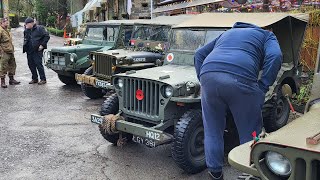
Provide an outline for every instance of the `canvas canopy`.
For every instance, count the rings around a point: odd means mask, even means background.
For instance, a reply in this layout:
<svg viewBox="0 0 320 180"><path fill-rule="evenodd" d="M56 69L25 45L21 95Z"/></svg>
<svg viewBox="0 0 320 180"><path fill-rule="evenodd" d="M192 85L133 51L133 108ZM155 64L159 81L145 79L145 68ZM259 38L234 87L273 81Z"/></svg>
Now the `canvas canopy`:
<svg viewBox="0 0 320 180"><path fill-rule="evenodd" d="M294 18L301 21L308 22L308 15L306 14L297 14L277 13L204 13L195 16L187 21L173 27L179 28L184 27L213 27L230 28L237 22L245 22L257 25L257 26L262 27L268 26L285 18L290 17Z"/></svg>

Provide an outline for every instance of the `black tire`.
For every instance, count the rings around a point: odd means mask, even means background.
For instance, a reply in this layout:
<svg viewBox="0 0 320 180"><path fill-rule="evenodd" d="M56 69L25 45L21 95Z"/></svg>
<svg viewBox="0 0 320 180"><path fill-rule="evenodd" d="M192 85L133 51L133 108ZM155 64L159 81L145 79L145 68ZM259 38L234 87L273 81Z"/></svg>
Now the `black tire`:
<svg viewBox="0 0 320 180"><path fill-rule="evenodd" d="M67 85L73 85L77 84L77 83L74 77L65 76L60 74L58 74L58 77L61 82Z"/></svg>
<svg viewBox="0 0 320 180"><path fill-rule="evenodd" d="M117 114L119 110L119 103L118 96L114 93L115 94L111 94L103 103L101 107L101 108L100 112L99 112L101 116L103 116L111 114Z"/></svg>
<svg viewBox="0 0 320 180"><path fill-rule="evenodd" d="M179 120L175 128L174 136L174 140L172 144L172 148L171 150L172 156L177 165L181 168L186 172L191 174L196 173L203 171L206 167L205 155L204 148L204 132L202 118L201 109L194 109L186 112Z"/></svg>
<svg viewBox="0 0 320 180"><path fill-rule="evenodd" d="M85 95L91 99L95 99L102 98L106 93L102 89L96 88L90 85L83 83L81 83L81 87L82 91ZM93 73L93 69L94 68L90 67L83 73L86 75L92 75Z"/></svg>
<svg viewBox="0 0 320 180"><path fill-rule="evenodd" d="M286 125L288 121L290 113L290 107L288 102L286 98L282 94L280 89L278 92L277 98L274 100L270 100L266 102L263 108L263 119L265 130L269 133L277 130Z"/></svg>
<svg viewBox="0 0 320 180"><path fill-rule="evenodd" d="M113 114L117 114L119 110L119 102L118 97L116 94L112 94L106 99L102 105L100 112L100 115L104 116L106 115ZM106 140L114 145L117 145L117 142L119 138L119 134L115 134L111 135L104 131L101 126L99 126L99 130L101 134ZM123 132L123 137L125 137L127 138L127 142L132 140L132 135L124 133Z"/></svg>

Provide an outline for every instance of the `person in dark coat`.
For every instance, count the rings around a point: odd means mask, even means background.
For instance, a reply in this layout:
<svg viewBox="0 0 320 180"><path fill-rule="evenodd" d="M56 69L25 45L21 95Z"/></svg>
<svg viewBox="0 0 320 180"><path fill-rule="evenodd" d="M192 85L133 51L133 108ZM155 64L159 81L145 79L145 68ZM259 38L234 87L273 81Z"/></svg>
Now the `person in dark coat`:
<svg viewBox="0 0 320 180"><path fill-rule="evenodd" d="M252 24L238 22L229 30L225 32L211 42L196 51L194 59L196 72L201 84L201 99L205 139L204 140L206 162L211 178L220 180L223 179L222 169L224 160L224 139L223 137L226 124L226 112L229 108L233 116L239 135L241 145L253 139L252 134L255 130L258 135L262 130L262 107L264 103L265 95L269 88L275 81L282 64L282 55L280 47L276 37L273 33ZM262 76L258 80L259 71L262 70Z"/></svg>
<svg viewBox="0 0 320 180"><path fill-rule="evenodd" d="M34 19L28 17L25 21L24 42L23 49L23 53L27 52L28 65L30 70L32 74L32 79L29 83L29 84L33 84L37 83L40 85L46 84L46 78L44 68L42 63L43 51L47 48L47 44L50 38L49 34L46 29L42 26L38 25L35 24ZM38 82L38 72L40 77L40 82Z"/></svg>

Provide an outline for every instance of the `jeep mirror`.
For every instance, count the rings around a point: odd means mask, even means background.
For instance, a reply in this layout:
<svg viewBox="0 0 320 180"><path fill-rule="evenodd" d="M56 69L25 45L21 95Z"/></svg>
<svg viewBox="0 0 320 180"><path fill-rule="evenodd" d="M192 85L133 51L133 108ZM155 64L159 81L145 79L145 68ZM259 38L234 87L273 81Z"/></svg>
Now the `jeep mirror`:
<svg viewBox="0 0 320 180"><path fill-rule="evenodd" d="M292 95L292 91L291 87L287 84L284 84L282 87L282 94L287 97L291 97Z"/></svg>

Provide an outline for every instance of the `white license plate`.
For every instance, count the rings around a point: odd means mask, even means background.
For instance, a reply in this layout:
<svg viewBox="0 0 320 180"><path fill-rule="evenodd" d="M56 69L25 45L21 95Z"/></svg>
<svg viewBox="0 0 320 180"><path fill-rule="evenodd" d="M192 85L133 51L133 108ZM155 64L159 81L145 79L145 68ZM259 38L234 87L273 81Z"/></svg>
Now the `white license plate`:
<svg viewBox="0 0 320 180"><path fill-rule="evenodd" d="M155 141L151 139L145 138L138 136L133 135L132 140L133 142L146 145L148 147L152 147L150 148L156 147L156 141Z"/></svg>
<svg viewBox="0 0 320 180"><path fill-rule="evenodd" d="M108 89L108 88L110 85L110 83L105 81L99 80L97 78L96 82L96 86L104 89Z"/></svg>
<svg viewBox="0 0 320 180"><path fill-rule="evenodd" d="M102 118L104 117L99 116L91 115L91 122L97 124L102 124L104 119Z"/></svg>

